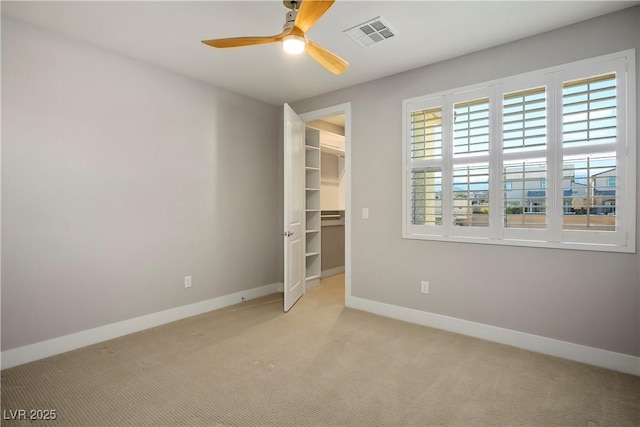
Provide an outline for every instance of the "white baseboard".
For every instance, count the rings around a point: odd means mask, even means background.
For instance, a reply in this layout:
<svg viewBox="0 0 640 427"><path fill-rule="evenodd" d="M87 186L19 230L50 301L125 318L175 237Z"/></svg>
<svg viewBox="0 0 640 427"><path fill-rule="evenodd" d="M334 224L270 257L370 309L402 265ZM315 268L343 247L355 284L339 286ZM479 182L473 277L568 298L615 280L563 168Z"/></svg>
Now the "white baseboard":
<svg viewBox="0 0 640 427"><path fill-rule="evenodd" d="M640 376L640 357L633 356L544 337L451 317L393 305L378 302L351 296L347 296L345 306L387 317L457 333L566 359L609 369L633 375Z"/></svg>
<svg viewBox="0 0 640 427"><path fill-rule="evenodd" d="M345 271L345 266L341 266L334 268L325 270L321 272L321 277L322 279L340 274L344 273Z"/></svg>
<svg viewBox="0 0 640 427"><path fill-rule="evenodd" d="M5 369L76 349L151 328L225 307L242 302L242 298L248 300L278 292L282 292L283 283L274 283L259 287L159 312L87 330L1 352L1 368Z"/></svg>

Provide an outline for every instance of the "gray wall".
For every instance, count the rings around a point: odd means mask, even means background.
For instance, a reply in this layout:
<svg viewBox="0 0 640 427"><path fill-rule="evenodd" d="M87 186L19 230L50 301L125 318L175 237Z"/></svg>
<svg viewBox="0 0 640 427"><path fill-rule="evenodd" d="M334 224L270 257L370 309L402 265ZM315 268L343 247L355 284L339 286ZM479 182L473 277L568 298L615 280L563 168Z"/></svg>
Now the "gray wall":
<svg viewBox="0 0 640 427"><path fill-rule="evenodd" d="M345 265L345 225L335 225L331 226L321 226L321 271L326 271L346 266Z"/></svg>
<svg viewBox="0 0 640 427"><path fill-rule="evenodd" d="M2 31L2 351L63 335L264 285L281 281L280 182L278 124L282 119L278 108L201 83L128 58L4 18ZM193 275L193 287L185 290L183 284L185 275Z"/></svg>
<svg viewBox="0 0 640 427"><path fill-rule="evenodd" d="M296 103L293 109L301 113L351 101L352 117L352 295L358 297L468 320L636 356L640 355L640 255L424 241L402 239L401 104L403 99L431 93L631 48L640 49L640 8L636 7L547 33ZM419 294L420 280L431 281L431 292L428 296ZM358 216L364 206L370 208L370 219L364 221Z"/></svg>

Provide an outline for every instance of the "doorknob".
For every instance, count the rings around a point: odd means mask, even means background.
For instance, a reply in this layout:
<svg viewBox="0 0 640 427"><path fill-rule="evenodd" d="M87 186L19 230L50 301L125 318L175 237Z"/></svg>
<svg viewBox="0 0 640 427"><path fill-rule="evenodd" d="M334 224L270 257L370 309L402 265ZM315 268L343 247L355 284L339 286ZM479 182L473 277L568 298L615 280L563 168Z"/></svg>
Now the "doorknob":
<svg viewBox="0 0 640 427"><path fill-rule="evenodd" d="M284 236L287 237L291 236L295 234L294 232L293 232L286 231L280 234Z"/></svg>

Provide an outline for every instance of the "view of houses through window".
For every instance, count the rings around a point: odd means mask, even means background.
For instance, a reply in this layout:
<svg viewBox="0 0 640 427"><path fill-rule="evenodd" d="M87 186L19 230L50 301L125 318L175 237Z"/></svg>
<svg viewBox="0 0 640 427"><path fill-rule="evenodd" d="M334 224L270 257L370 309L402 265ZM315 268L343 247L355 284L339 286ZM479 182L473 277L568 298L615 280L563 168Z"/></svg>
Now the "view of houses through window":
<svg viewBox="0 0 640 427"><path fill-rule="evenodd" d="M513 91L499 91L499 84L477 90L467 90L455 95L442 95L405 103L411 107L406 116L409 127L406 143L410 170L406 195L409 202L407 214L411 226L428 228L410 228L418 234L455 235L458 228L481 229L517 229L548 230L555 221L561 231L585 231L614 232L618 230L619 181L620 133L625 131L620 126L619 86L626 79L613 67L609 72L554 82L546 75L536 80L551 82ZM464 100L464 93L485 95ZM502 232L494 231L477 236L499 236Z"/></svg>

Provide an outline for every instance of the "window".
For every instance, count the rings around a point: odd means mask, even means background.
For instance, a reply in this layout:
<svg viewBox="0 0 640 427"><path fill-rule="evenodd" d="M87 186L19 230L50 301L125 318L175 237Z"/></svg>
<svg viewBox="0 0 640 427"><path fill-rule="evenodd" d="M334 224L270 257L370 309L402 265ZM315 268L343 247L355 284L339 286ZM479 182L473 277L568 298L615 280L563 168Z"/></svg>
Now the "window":
<svg viewBox="0 0 640 427"><path fill-rule="evenodd" d="M619 53L403 101L404 191L403 237L408 238L626 252L635 252L635 51L631 50Z"/></svg>

